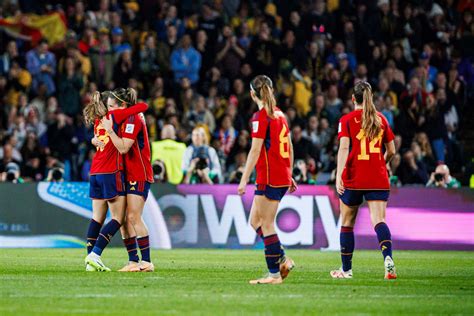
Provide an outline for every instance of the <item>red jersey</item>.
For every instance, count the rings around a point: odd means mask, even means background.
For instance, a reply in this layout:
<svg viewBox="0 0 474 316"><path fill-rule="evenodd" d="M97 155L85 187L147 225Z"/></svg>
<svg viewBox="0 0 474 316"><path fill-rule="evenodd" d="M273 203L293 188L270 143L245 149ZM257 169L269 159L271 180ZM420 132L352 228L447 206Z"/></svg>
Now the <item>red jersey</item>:
<svg viewBox="0 0 474 316"><path fill-rule="evenodd" d="M266 110L263 108L255 113L252 119L252 138L256 138L265 139L256 166L257 178L256 183L260 185L268 185L274 187L283 187L291 185L292 170L291 169L289 138L289 128L285 117L281 110L276 107L273 119L268 116Z"/></svg>
<svg viewBox="0 0 474 316"><path fill-rule="evenodd" d="M147 129L144 117L142 114L137 114L129 117L121 126L123 138L126 138L134 140L133 145L125 156L126 178L127 181L146 181L150 183L154 183L153 176L153 172L151 164L151 153Z"/></svg>
<svg viewBox="0 0 474 316"><path fill-rule="evenodd" d="M357 190L388 190L390 187L382 146L394 139L393 133L386 119L381 113L376 112L381 119L382 125L382 129L378 137L374 139L366 139L364 132L361 128L362 114L362 110L355 110L350 113L343 116L340 120L338 130L338 138L345 137L350 137L350 151L342 176L344 187Z"/></svg>
<svg viewBox="0 0 474 316"><path fill-rule="evenodd" d="M97 147L97 151L92 161L90 172L90 175L115 173L124 169L122 157L110 139L110 137L100 123L100 120L96 120L94 124L94 134L99 140L105 144L105 147L101 149ZM148 106L146 103L140 103L138 104L126 109L117 109L109 112L111 115L113 122L113 128L116 134L120 137L121 133L119 126L129 115L133 115L147 110Z"/></svg>

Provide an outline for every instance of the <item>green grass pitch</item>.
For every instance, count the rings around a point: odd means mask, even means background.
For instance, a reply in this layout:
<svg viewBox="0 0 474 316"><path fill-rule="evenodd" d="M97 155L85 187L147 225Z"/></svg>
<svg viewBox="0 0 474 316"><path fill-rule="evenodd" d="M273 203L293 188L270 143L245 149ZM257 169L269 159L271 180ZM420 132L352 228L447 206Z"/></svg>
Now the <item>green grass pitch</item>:
<svg viewBox="0 0 474 316"><path fill-rule="evenodd" d="M291 249L286 252L295 260L297 267L283 284L271 286L266 285L252 286L247 283L249 279L260 276L266 271L262 251L254 250L211 250L206 249L153 251L152 255L157 269L156 273L96 273L83 271L84 249L0 249L0 315L152 315L185 315L258 314L262 315L283 314L288 315L381 314L386 315L443 314L474 314L474 252L395 251L394 256L400 279L393 281L383 280L383 264L381 254L377 251L357 251L354 257L354 280L331 280L328 271L340 265L338 253ZM103 261L116 271L126 262L125 249L116 248L104 250Z"/></svg>

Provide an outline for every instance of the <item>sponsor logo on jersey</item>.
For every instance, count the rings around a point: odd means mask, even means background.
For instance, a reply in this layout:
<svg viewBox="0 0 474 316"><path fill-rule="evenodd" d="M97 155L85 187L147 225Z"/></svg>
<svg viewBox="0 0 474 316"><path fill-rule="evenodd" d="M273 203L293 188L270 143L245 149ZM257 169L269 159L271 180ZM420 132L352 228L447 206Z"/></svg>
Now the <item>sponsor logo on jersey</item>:
<svg viewBox="0 0 474 316"><path fill-rule="evenodd" d="M259 122L257 121L253 121L252 124L252 129L254 133L258 132L259 124Z"/></svg>
<svg viewBox="0 0 474 316"><path fill-rule="evenodd" d="M125 133L133 133L134 129L134 124L126 124Z"/></svg>

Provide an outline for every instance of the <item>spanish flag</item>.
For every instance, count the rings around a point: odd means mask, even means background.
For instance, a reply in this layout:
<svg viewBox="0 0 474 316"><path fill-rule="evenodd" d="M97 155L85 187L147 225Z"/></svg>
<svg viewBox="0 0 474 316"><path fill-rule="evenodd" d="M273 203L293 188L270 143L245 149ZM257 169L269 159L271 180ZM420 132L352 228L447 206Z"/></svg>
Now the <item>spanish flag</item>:
<svg viewBox="0 0 474 316"><path fill-rule="evenodd" d="M56 12L47 15L23 14L17 16L0 19L0 28L7 32L10 36L24 40L31 41L32 46L34 46L43 38L53 45L62 41L66 35L67 29L66 20L63 13Z"/></svg>

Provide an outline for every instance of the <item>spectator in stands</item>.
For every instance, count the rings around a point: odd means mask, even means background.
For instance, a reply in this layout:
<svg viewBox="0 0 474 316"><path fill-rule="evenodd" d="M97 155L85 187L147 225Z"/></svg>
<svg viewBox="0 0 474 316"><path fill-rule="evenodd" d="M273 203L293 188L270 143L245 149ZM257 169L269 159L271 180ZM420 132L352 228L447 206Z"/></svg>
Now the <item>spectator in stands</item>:
<svg viewBox="0 0 474 316"><path fill-rule="evenodd" d="M222 32L223 38L217 46L217 51L216 60L219 64L223 75L227 77L232 80L237 76L240 70L241 62L245 57L246 53L237 41L237 37L233 33L232 29L229 25L225 25Z"/></svg>
<svg viewBox="0 0 474 316"><path fill-rule="evenodd" d="M48 145L51 151L54 156L59 158L64 161L66 174L65 173L65 177L68 181L70 178L71 162L72 154L75 149L74 140L74 130L72 124L72 120L62 113L58 113L55 120L50 126L49 124L47 134L48 141Z"/></svg>
<svg viewBox="0 0 474 316"><path fill-rule="evenodd" d="M214 138L220 141L220 149L227 158L231 150L234 145L238 133L232 125L232 120L230 115L226 114L221 118L220 128L214 133Z"/></svg>
<svg viewBox="0 0 474 316"><path fill-rule="evenodd" d="M8 42L5 52L0 56L0 75L5 76L10 72L10 68L13 60L17 58L19 56L18 53L18 48L16 42L12 40Z"/></svg>
<svg viewBox="0 0 474 316"><path fill-rule="evenodd" d="M199 73L201 65L201 55L192 45L191 39L190 35L186 34L181 40L179 47L173 50L171 54L171 68L174 73L175 82L180 82L182 78L188 78L193 85L196 84L199 79Z"/></svg>
<svg viewBox="0 0 474 316"><path fill-rule="evenodd" d="M435 171L431 173L430 179L429 180L426 185L428 187L454 188L459 188L461 185L459 181L455 178L450 175L450 171L447 165L443 164L437 166Z"/></svg>
<svg viewBox="0 0 474 316"><path fill-rule="evenodd" d="M145 39L145 42L139 53L139 66L140 70L144 77L146 81L151 80L151 77L155 74L160 70L156 40L153 34L148 34Z"/></svg>
<svg viewBox="0 0 474 316"><path fill-rule="evenodd" d="M135 70L132 58L132 54L130 50L124 50L120 55L114 68L113 75L113 79L117 87L125 88L129 86L129 80L135 75Z"/></svg>
<svg viewBox="0 0 474 316"><path fill-rule="evenodd" d="M471 12L463 7L441 2L424 4L382 0L350 2L335 1L281 2L206 1L198 8L191 1L129 2L101 0L96 3L77 1L64 4L69 27L62 41L49 48L5 32L0 39L3 48L0 57L0 140L7 134L12 136L14 150L28 148L20 166L21 171L29 173L28 180L39 179L34 151L39 150L41 172L43 179L59 160L65 161L65 175L79 181L88 155L90 133L81 122L80 109L94 91L109 89L116 86L132 87L152 106L145 118L153 141L164 126L171 123L176 129L176 141L191 142L191 128L203 126L216 155L228 168L220 173L219 180L227 180L249 149L248 122L256 109L248 94L248 85L256 73L263 73L275 79L278 104L292 125L305 129L295 149L304 157L312 146L316 148L313 158L305 159L310 176L315 179L317 171L330 172L335 166L337 150L336 126L340 116L350 111L352 84L361 80L371 81L376 88L375 104L386 117L396 133L397 152L402 154L402 162L392 173L405 183L421 183L423 166L430 173L438 160L442 158L456 176L465 170L464 157L470 156L469 133L464 132L470 121L468 105L472 103L474 76L469 43L472 37L473 21ZM63 144L64 152L47 137L57 133L58 113L68 114L73 143ZM37 12L51 12L47 2L36 1ZM37 71L41 51L45 51L43 62L45 71ZM7 7L0 5L4 18L15 14ZM224 135L233 130L239 133L236 141ZM206 180L193 171L195 183ZM55 55L58 61L57 68L51 61ZM85 88L77 86L79 76ZM30 140L30 133L36 134L36 141ZM53 147L55 158L47 154ZM215 120L223 123L216 130ZM462 143L467 144L464 155Z"/></svg>
<svg viewBox="0 0 474 316"><path fill-rule="evenodd" d="M315 145L313 145L311 141L303 136L302 129L300 125L293 125L291 134L292 138L294 153L294 159L300 159L305 160L308 158L312 158L318 161L319 159L319 154L318 150Z"/></svg>
<svg viewBox="0 0 474 316"><path fill-rule="evenodd" d="M212 113L208 110L206 103L206 99L201 95L197 95L192 102L192 106L190 110L187 115L186 122L189 126L193 128L199 125L206 125L210 133L214 132L216 126L215 119Z"/></svg>
<svg viewBox="0 0 474 316"><path fill-rule="evenodd" d="M51 52L50 53L48 43L46 40L42 40L38 46L34 49L30 50L26 55L27 65L27 69L31 74L33 79L32 86L33 90L37 92L41 84L46 84L47 94L50 95L55 93L56 89L54 77L56 72L56 59L55 55Z"/></svg>
<svg viewBox="0 0 474 316"><path fill-rule="evenodd" d="M20 174L20 168L18 164L14 162L11 162L5 165L4 172L0 172L0 181L2 182L19 183L23 183L24 181ZM1 166L0 170L2 170Z"/></svg>
<svg viewBox="0 0 474 316"><path fill-rule="evenodd" d="M174 125L168 124L163 126L161 133L161 140L159 141L152 142L151 146L152 152L152 156L151 158L152 162L159 160L163 162L166 169L167 181L172 184L181 184L183 177L182 167L183 161L183 156L187 146L183 142L176 141L176 131Z"/></svg>
<svg viewBox="0 0 474 316"><path fill-rule="evenodd" d="M210 184L219 183L222 174L219 159L216 150L208 145L209 144L205 129L201 127L196 127L192 133L192 144L185 149L182 164L182 170L185 176L184 177L183 183L187 184L204 183Z"/></svg>
<svg viewBox="0 0 474 316"><path fill-rule="evenodd" d="M428 181L428 177L426 167L424 163L420 160L416 160L414 153L410 150L407 150L403 155L403 160L400 167L397 171L398 172L397 176L398 176L402 184L419 184L424 185Z"/></svg>
<svg viewBox="0 0 474 316"><path fill-rule="evenodd" d="M113 54L114 54L112 47L110 43L109 34L109 30L106 28L100 28L99 31L99 41L97 45L93 46L89 49L89 55L90 55L93 72L92 73L92 80L97 83L100 89L104 88L111 81L113 76L114 58Z"/></svg>
<svg viewBox="0 0 474 316"><path fill-rule="evenodd" d="M81 105L81 101L80 92L83 87L83 80L82 75L76 72L76 65L73 59L70 57L65 60L64 67L64 72L60 75L58 83L58 101L63 112L65 114L71 117L75 117L82 109Z"/></svg>
<svg viewBox="0 0 474 316"><path fill-rule="evenodd" d="M43 169L41 163L40 155L37 152L32 155L28 157L30 158L26 159L25 158L26 163L22 169L21 174L25 181L25 182L38 181L42 181L44 178Z"/></svg>
<svg viewBox="0 0 474 316"><path fill-rule="evenodd" d="M131 46L123 40L124 31L119 27L114 27L111 32L112 38L112 48L114 52L115 56L115 60L117 60L123 52L131 50Z"/></svg>

